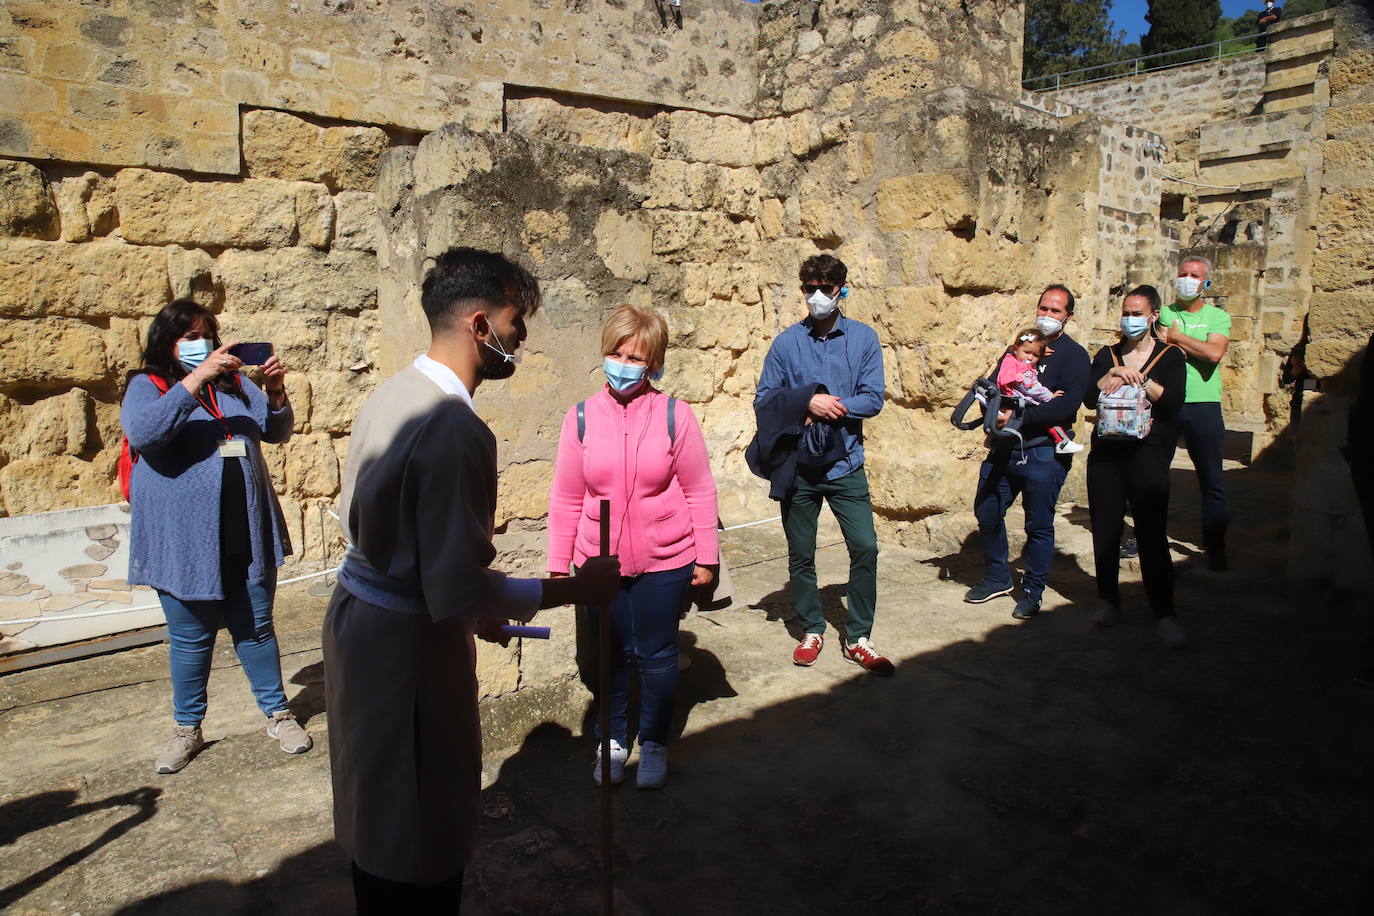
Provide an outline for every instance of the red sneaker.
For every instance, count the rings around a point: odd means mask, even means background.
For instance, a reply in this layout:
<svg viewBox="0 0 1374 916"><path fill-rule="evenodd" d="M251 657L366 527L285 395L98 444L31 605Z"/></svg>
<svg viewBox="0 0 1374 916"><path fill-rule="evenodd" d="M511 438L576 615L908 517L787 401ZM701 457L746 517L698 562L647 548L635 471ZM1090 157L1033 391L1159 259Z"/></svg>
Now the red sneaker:
<svg viewBox="0 0 1374 916"><path fill-rule="evenodd" d="M859 665L871 673L883 676L889 676L893 674L895 669L892 663L874 648L868 637L861 637L858 641L852 644L846 641L842 644L842 656L847 660Z"/></svg>
<svg viewBox="0 0 1374 916"><path fill-rule="evenodd" d="M820 654L824 641L822 634L806 634L801 642L793 652L793 661L795 665L808 667L814 665Z"/></svg>

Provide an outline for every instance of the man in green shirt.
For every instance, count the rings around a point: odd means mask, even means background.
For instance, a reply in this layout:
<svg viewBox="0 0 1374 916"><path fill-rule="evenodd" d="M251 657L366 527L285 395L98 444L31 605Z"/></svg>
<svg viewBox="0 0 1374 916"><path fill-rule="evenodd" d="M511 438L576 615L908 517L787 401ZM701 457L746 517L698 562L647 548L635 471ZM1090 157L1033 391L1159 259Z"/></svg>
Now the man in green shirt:
<svg viewBox="0 0 1374 916"><path fill-rule="evenodd" d="M1202 501L1203 539L1210 569L1221 572L1227 569L1225 539L1228 517L1224 490L1221 452L1225 428L1221 410L1222 383L1220 365L1229 345L1231 318L1222 308L1204 302L1202 295L1211 285L1212 262L1203 256L1189 255L1181 261L1176 282L1177 301L1161 309L1160 337L1164 342L1181 347L1187 358L1185 403L1179 415L1179 424L1185 445L1197 473Z"/></svg>

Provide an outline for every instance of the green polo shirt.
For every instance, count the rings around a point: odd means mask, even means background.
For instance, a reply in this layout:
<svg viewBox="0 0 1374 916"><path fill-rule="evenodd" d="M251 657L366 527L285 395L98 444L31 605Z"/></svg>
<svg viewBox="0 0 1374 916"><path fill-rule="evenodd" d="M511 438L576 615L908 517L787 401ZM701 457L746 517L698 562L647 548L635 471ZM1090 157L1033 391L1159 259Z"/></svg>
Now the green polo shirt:
<svg viewBox="0 0 1374 916"><path fill-rule="evenodd" d="M1200 341L1206 341L1209 334L1221 334L1229 339L1231 331L1231 315L1215 305L1207 304L1195 312L1188 311L1181 303L1176 302L1161 308L1160 323L1167 327L1173 327L1177 321L1183 333ZM1220 403L1222 396L1222 385L1220 365L1189 355L1186 366L1186 403Z"/></svg>

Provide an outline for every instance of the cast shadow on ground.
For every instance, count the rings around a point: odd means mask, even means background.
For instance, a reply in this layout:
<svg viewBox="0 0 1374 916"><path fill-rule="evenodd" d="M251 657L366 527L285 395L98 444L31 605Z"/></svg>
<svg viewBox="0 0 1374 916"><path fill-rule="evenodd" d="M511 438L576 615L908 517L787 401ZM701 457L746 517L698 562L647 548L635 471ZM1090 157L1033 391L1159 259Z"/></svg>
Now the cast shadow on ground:
<svg viewBox="0 0 1374 916"><path fill-rule="evenodd" d="M100 835L82 847L67 854L40 870L0 889L0 912L53 878L154 816L162 789L146 786L135 790L92 802L73 804L79 794L74 790L49 791L22 798L0 805L0 846L11 845L23 834L33 832L101 810L127 807L135 809L102 831Z"/></svg>
<svg viewBox="0 0 1374 916"><path fill-rule="evenodd" d="M1374 755L1374 733L1360 725L1374 713L1374 694L1357 690L1331 660L1343 655L1356 623L1344 609L1319 603L1294 612L1276 587L1282 574L1241 557L1244 575L1229 583L1259 614L1202 609L1196 617L1200 648L1172 654L1156 646L1145 614L1103 633L1055 610L1029 625L1009 624L902 659L897 676L884 680L859 673L828 689L811 671L780 663L775 676L796 691L749 715L688 734L672 745L669 784L656 792L634 788L634 760L615 797L615 873L620 913L723 914L777 912L806 916L861 911L944 914L1358 913L1374 849L1366 762ZM547 722L531 731L483 795L477 850L466 877L465 913L534 916L598 912L599 795L591 779L588 741ZM214 880L142 901L127 913L347 913L348 863L327 843L288 860L269 874L237 885Z"/></svg>
<svg viewBox="0 0 1374 916"><path fill-rule="evenodd" d="M670 735L673 740L683 733L693 708L700 704L738 695L729 682L724 666L715 654L699 646L695 634L682 628L678 635L680 669L678 689ZM593 631L585 626L580 610L576 618L576 662L580 681L589 694L594 694L598 671L598 647L592 638ZM633 742L637 736L639 689L638 679L632 670L630 681L629 738ZM583 715L582 733L587 736L594 735L596 710L590 703ZM697 620L709 620L713 612L695 615Z"/></svg>
<svg viewBox="0 0 1374 916"><path fill-rule="evenodd" d="M985 565L977 531L970 531L956 552L921 560L923 564L935 567L939 579L970 588L983 580ZM1047 585L1075 605L1087 606L1096 600L1096 580L1092 571L1084 568L1076 555L1069 555L1056 550L1051 562ZM1019 595L1020 579L1024 569L1024 558L1012 557L1013 580L1017 589L1013 595ZM1063 522L1056 518L1056 526Z"/></svg>
<svg viewBox="0 0 1374 916"><path fill-rule="evenodd" d="M290 710L302 726L306 725L311 719L325 711L324 672L324 663L320 661L303 667L290 678L292 683L303 687L289 702Z"/></svg>

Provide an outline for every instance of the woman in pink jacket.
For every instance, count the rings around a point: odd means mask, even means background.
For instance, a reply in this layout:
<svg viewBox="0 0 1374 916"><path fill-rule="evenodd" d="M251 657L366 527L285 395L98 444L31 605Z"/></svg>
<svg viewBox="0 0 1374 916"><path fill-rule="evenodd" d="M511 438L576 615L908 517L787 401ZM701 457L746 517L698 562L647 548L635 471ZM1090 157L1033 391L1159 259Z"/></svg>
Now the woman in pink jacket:
<svg viewBox="0 0 1374 916"><path fill-rule="evenodd" d="M691 407L656 390L649 382L661 376L667 344L667 324L659 314L624 304L607 320L601 336L607 386L568 411L562 427L548 518L548 570L558 576L599 553L600 500L610 500L610 551L619 557L623 577L620 595L612 606L611 782L620 783L629 754L628 721L629 670L632 661L638 665L641 688L639 724L640 753L636 782L639 788L659 788L667 779L667 740L678 679L678 621L688 586L710 584L718 564L717 496L700 427ZM592 776L601 784L599 755ZM585 615L595 631L597 614Z"/></svg>

